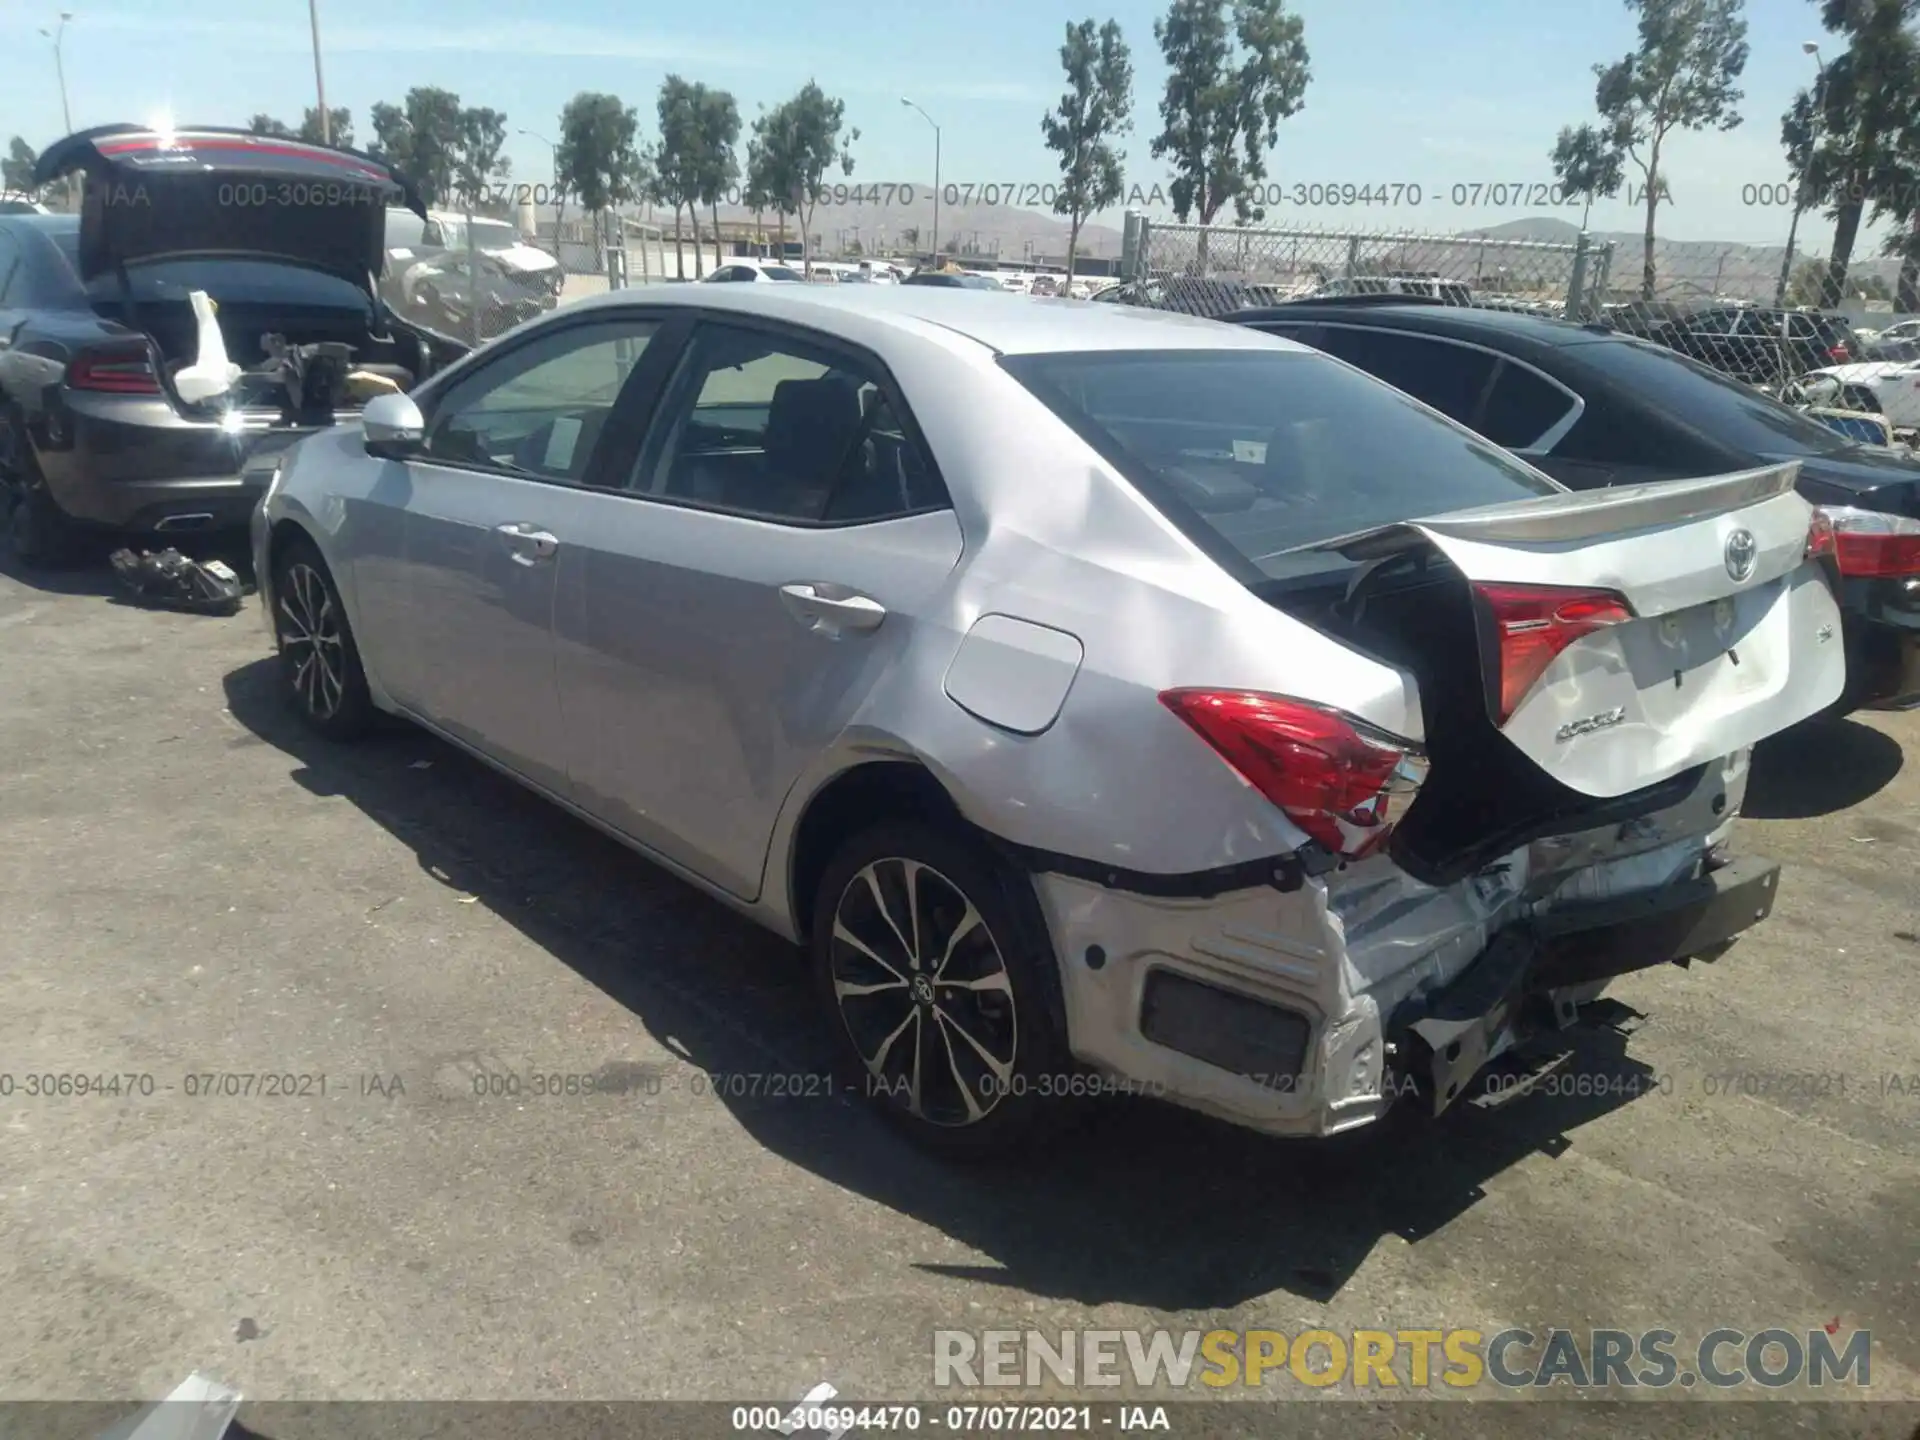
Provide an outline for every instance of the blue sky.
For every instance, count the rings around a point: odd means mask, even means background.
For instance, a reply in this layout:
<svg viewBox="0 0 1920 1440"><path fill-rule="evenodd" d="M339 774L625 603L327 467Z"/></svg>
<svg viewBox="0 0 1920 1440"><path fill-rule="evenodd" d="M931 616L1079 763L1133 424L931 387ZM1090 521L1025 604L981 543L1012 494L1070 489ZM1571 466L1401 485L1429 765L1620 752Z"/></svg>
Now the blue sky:
<svg viewBox="0 0 1920 1440"><path fill-rule="evenodd" d="M943 179L952 182L1045 182L1057 171L1040 138L1039 117L1060 91L1057 52L1064 24L1088 16L1119 19L1136 53L1136 123L1126 171L1145 191L1167 177L1148 152L1164 70L1152 38L1153 0L1124 0L1110 12L1073 0L969 0L968 5L828 4L806 0L736 0L627 7L609 0L319 0L328 100L351 107L362 140L370 104L430 83L507 112L510 125L553 134L565 99L581 89L613 91L638 107L649 129L658 82L671 71L733 90L746 117L812 78L846 102L860 180L928 183L933 175L931 131L899 98L909 94L943 126ZM1457 230L1538 212L1451 205L1454 184L1550 181L1547 153L1559 126L1591 117L1592 63L1622 55L1633 43L1632 17L1619 0L1370 0L1297 0L1315 73L1302 112L1284 124L1268 171L1274 181L1420 185L1427 196L1420 210L1285 210L1282 221ZM256 110L294 121L314 97L307 5L297 0L257 0L245 7L103 0L74 0L63 51L75 127L170 113L181 122L242 124ZM1748 0L1752 58L1745 76L1744 124L1729 134L1683 135L1673 144L1661 233L1674 239L1782 242L1788 213L1753 202L1743 188L1784 178L1777 117L1814 69L1800 42L1823 37L1812 0ZM36 32L57 21L58 0L0 0L0 138L19 132L39 146L59 133L62 118L51 45ZM546 145L515 135L509 148L516 178L540 182L551 172ZM1638 215L1623 200L1595 207L1594 228L1638 228ZM1802 243L1824 251L1832 227L1809 216Z"/></svg>

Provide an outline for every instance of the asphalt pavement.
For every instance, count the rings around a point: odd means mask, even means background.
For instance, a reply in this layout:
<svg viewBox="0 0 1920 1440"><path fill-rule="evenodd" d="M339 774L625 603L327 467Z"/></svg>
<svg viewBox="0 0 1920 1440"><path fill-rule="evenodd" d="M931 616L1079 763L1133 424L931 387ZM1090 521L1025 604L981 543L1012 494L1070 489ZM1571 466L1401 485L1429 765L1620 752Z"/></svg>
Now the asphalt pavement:
<svg viewBox="0 0 1920 1440"><path fill-rule="evenodd" d="M931 1399L935 1329L1538 1328L1870 1330L1873 1397L1920 1401L1920 827L1919 718L1904 714L1812 726L1761 748L1739 844L1787 865L1774 917L1717 964L1646 972L1619 984L1625 1032L1580 1032L1567 1068L1597 1081L1318 1146L1272 1142L1139 1099L1105 1104L1050 1154L1012 1166L960 1168L912 1152L846 1096L817 1093L827 1051L795 953L712 902L425 734L398 726L354 748L308 739L280 708L257 600L232 619L174 615L122 603L99 567L45 578L0 572L0 1089L0 1399L157 1398L198 1368L265 1402L352 1400L794 1400L822 1381L857 1399ZM1717 1407L1716 1433L1905 1433L1917 1412L1836 1404ZM1594 1433L1708 1434L1693 1403ZM1502 1413L1479 1433L1543 1434L1586 1421ZM68 1076L85 1094L27 1094L27 1076ZM1319 1433L1338 1413L1317 1404L1285 1433ZM1410 1408L1383 1433L1437 1433ZM1306 1395L1281 1373L1263 1395Z"/></svg>

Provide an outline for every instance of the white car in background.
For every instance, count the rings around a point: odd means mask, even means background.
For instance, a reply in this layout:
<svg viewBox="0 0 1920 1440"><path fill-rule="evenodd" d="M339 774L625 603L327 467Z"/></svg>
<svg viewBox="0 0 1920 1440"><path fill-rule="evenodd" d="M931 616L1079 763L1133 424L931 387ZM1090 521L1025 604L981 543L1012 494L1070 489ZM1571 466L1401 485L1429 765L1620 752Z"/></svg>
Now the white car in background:
<svg viewBox="0 0 1920 1440"><path fill-rule="evenodd" d="M537 285L558 297L564 285L565 272L556 256L527 242L513 222L476 215L471 221L471 248L489 257L518 280ZM403 208L391 207L387 211L386 240L390 275L406 263L438 251L465 250L469 244L467 216L454 212L428 210L424 218Z"/></svg>
<svg viewBox="0 0 1920 1440"><path fill-rule="evenodd" d="M1872 392L1878 402L1878 410L1895 430L1920 429L1920 360L1864 362L1823 367L1800 376L1796 386L1808 403L1852 408L1846 401L1846 391L1860 386Z"/></svg>
<svg viewBox="0 0 1920 1440"><path fill-rule="evenodd" d="M800 282L804 278L799 270L782 262L751 257L728 257L725 262L701 277L700 283L745 283Z"/></svg>

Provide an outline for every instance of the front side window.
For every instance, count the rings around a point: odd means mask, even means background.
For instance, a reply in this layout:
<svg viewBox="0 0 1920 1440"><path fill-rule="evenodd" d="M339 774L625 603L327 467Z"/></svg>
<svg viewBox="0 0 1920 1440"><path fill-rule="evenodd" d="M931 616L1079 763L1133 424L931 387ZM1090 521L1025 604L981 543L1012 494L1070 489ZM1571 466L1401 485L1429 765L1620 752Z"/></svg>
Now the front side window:
<svg viewBox="0 0 1920 1440"><path fill-rule="evenodd" d="M578 482L584 478L606 418L658 325L642 319L563 328L505 353L460 382L434 408L424 448L424 458L546 480Z"/></svg>
<svg viewBox="0 0 1920 1440"><path fill-rule="evenodd" d="M1461 423L1471 424L1491 381L1496 358L1488 353L1440 341L1383 331L1327 326L1317 346L1422 401Z"/></svg>
<svg viewBox="0 0 1920 1440"><path fill-rule="evenodd" d="M838 352L738 327L710 324L697 331L637 463L630 488L645 495L758 518L817 523L875 520L945 504L944 490L873 368Z"/></svg>
<svg viewBox="0 0 1920 1440"><path fill-rule="evenodd" d="M1449 423L1359 372L1310 352L1240 350L1067 353L1009 356L1000 362L1170 517L1187 529L1199 527L1275 578L1325 568L1326 558L1289 554L1343 535L1428 515L1558 493L1561 488L1480 437Z"/></svg>

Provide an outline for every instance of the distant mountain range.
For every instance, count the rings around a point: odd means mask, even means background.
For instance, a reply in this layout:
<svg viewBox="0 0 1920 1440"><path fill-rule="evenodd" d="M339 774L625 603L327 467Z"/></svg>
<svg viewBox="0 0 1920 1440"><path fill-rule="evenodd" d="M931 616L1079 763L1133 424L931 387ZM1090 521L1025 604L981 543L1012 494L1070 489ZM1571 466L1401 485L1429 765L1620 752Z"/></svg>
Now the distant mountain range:
<svg viewBox="0 0 1920 1440"><path fill-rule="evenodd" d="M932 185L856 185L848 181L849 204L824 201L815 208L809 227L826 252L837 252L856 239L869 254L907 249L907 231L917 232L917 246L923 250L933 242L936 219ZM976 203L938 207L938 238L941 251L965 259L974 256L1020 262L1031 257L1063 258L1069 235L1068 221L1042 210L1003 203L991 206ZM1082 227L1078 249L1081 255L1119 257L1123 232L1109 225L1089 223ZM753 213L743 207L720 205L719 218L727 224L752 222ZM655 206L650 223L665 225L671 235L672 217ZM789 216L787 235L798 240L798 222ZM770 235L778 229L773 215L761 217ZM865 197L879 196L878 204L866 198L855 204L850 198L856 189ZM906 204L900 197L910 192L914 200Z"/></svg>

